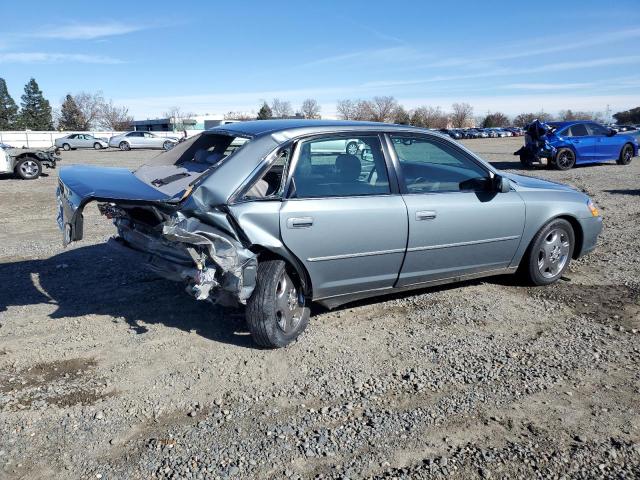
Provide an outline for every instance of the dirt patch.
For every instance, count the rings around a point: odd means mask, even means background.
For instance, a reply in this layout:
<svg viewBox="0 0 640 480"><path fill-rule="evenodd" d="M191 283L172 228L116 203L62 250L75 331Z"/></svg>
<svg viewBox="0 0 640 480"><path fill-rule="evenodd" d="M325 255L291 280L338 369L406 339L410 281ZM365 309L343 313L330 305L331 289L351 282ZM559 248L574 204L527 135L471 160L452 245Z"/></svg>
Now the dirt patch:
<svg viewBox="0 0 640 480"><path fill-rule="evenodd" d="M626 330L640 330L640 287L624 285L584 285L562 282L555 288L541 290L536 288L529 291L534 298L543 298L547 300L553 300L566 305L573 310L576 314L584 316L599 323L613 327L621 327Z"/></svg>
<svg viewBox="0 0 640 480"><path fill-rule="evenodd" d="M17 370L11 367L0 370L0 401L3 410L21 410L32 407L43 407L47 405L55 405L61 407L66 407L76 405L90 405L111 394L102 392L104 385L93 373L97 362L93 359L76 358L65 360L39 363L34 366L21 370Z"/></svg>

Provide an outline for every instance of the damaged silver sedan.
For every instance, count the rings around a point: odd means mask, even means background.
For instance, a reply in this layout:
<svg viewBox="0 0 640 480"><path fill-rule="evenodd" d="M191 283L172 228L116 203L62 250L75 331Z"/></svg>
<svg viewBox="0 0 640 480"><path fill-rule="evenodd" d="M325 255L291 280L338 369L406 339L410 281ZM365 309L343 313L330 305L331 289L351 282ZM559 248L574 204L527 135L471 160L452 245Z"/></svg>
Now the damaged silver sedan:
<svg viewBox="0 0 640 480"><path fill-rule="evenodd" d="M246 305L247 322L256 344L281 348L296 339L309 323L309 303L314 301L330 308L361 298L520 270L532 284L547 285L559 280L572 260L593 250L603 222L589 197L565 185L499 172L460 145L435 132L412 127L360 122L273 120L227 124L191 138L133 172L120 168L74 166L61 169L58 191L58 221L65 245L83 237L83 209L89 201L97 201L101 213L113 221L119 234L109 241L113 246L142 260L148 268L167 278L186 283L188 292L195 298L223 305Z"/></svg>

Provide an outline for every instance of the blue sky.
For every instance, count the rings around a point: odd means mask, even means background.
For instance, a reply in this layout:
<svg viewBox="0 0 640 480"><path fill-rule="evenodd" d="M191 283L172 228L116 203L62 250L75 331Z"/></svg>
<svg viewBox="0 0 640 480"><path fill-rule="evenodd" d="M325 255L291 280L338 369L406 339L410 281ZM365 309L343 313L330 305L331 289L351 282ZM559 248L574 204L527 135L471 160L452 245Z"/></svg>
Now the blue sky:
<svg viewBox="0 0 640 480"><path fill-rule="evenodd" d="M561 109L604 111L608 104L613 112L640 105L640 5L639 0L536 2L318 1L292 1L74 2L1 0L3 21L0 27L0 71L17 103L27 80L34 76L53 105L58 105L66 93L101 90L106 97L127 106L137 118L157 117L173 105L198 114L222 114L230 110L255 111L261 99L282 98L297 107L305 97L314 97L321 103L323 116L334 116L336 99L392 95L408 107L431 105L448 109L453 101L471 102L477 115L491 111L516 112L545 110L554 113Z"/></svg>

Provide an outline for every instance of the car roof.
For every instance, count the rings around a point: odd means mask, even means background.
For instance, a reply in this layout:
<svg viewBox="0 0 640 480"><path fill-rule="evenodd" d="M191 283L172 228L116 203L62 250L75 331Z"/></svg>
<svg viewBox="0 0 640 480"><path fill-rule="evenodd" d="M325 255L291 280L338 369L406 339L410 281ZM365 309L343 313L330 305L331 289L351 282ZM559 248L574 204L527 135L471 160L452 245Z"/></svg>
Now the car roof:
<svg viewBox="0 0 640 480"><path fill-rule="evenodd" d="M592 120L575 120L573 121L556 121L546 122L547 124L557 128L557 129L564 128L564 127L576 124L596 123L598 123Z"/></svg>
<svg viewBox="0 0 640 480"><path fill-rule="evenodd" d="M372 130L381 130L388 131L392 130L405 131L410 130L423 132L428 130L405 125L400 125L376 122L370 122L339 120L319 120L297 119L287 119L285 120L260 120L240 122L213 127L209 132L224 131L231 134L251 136L260 136L268 134L281 133L285 134L290 132L291 136L296 136L299 134L320 133L333 130L359 130L363 131Z"/></svg>

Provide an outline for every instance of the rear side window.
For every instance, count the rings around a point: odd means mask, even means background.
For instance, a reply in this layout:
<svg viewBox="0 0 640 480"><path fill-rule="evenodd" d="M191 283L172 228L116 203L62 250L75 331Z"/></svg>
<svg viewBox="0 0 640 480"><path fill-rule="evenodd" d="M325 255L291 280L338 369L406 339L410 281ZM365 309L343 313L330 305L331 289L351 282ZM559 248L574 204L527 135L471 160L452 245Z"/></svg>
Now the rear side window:
<svg viewBox="0 0 640 480"><path fill-rule="evenodd" d="M419 137L391 135L391 139L399 162L406 187L409 193L429 193L485 190L489 181L488 172L455 147L444 142Z"/></svg>
<svg viewBox="0 0 640 480"><path fill-rule="evenodd" d="M566 136L573 137L579 137L588 136L589 134L585 125L583 124L577 124L570 126L567 130Z"/></svg>
<svg viewBox="0 0 640 480"><path fill-rule="evenodd" d="M349 137L324 137L303 142L299 146L297 163L293 174L289 196L293 198L317 198L389 194L391 190L379 136L356 136Z"/></svg>

